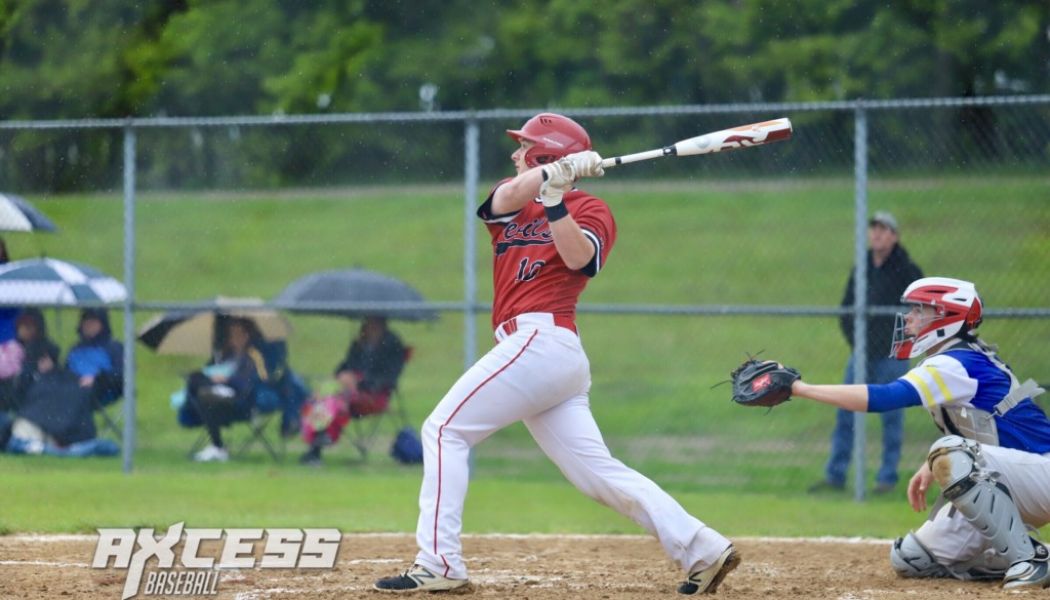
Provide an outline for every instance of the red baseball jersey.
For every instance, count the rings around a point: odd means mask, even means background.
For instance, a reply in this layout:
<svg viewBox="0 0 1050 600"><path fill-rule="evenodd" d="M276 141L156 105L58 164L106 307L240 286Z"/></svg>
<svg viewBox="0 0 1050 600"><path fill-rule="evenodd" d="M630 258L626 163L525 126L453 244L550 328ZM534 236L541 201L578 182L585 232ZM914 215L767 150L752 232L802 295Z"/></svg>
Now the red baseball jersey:
<svg viewBox="0 0 1050 600"><path fill-rule="evenodd" d="M486 224L492 239L494 254L493 278L494 284L493 327L519 314L531 312L544 312L574 318L577 302L589 279L599 273L615 241L616 225L608 205L600 199L576 189L564 195L563 200L569 212L596 249L594 259L582 269L574 270L567 267L556 249L542 203L537 198L518 212L505 215L492 215L491 200L496 188L476 213Z"/></svg>

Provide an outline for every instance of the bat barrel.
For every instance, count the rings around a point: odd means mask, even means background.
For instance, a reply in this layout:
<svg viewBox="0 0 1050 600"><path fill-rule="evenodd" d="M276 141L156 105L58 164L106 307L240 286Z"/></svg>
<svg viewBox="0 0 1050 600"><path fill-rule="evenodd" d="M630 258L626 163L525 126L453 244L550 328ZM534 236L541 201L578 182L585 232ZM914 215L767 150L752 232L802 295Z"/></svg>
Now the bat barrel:
<svg viewBox="0 0 1050 600"><path fill-rule="evenodd" d="M606 169L620 165L673 155L686 156L705 154L763 145L790 139L793 132L791 121L787 117L751 124L709 133L679 141L669 147L604 159L601 166Z"/></svg>

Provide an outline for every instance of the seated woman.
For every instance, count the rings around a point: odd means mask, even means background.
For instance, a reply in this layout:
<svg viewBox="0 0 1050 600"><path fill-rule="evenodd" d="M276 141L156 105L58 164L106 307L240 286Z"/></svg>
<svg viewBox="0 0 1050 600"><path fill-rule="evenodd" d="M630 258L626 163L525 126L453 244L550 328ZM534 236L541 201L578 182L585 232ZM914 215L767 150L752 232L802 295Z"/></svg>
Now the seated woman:
<svg viewBox="0 0 1050 600"><path fill-rule="evenodd" d="M17 339L16 332L16 322L20 311L18 307L2 306L0 310L0 413L13 409L14 405L13 391L16 378L21 371L24 360L24 349ZM0 237L0 264L8 263L9 259L5 241Z"/></svg>
<svg viewBox="0 0 1050 600"><path fill-rule="evenodd" d="M89 308L82 311L78 327L79 342L69 351L66 361L67 368L78 376L81 387L88 391L93 401L99 405L103 406L113 403L123 394L123 344L113 339L107 312L103 309Z"/></svg>
<svg viewBox="0 0 1050 600"><path fill-rule="evenodd" d="M222 439L221 428L236 421L249 419L254 397L254 389L259 379L267 379L263 357L253 343L258 337L255 326L250 320L241 318L230 318L224 328L225 334L221 349L206 366L188 377L186 389L186 399L179 412L178 418L181 425L188 427L205 426L211 442L194 455L197 462L226 461L230 457Z"/></svg>
<svg viewBox="0 0 1050 600"><path fill-rule="evenodd" d="M26 348L26 368L20 377L20 385L23 399L12 428L11 437L27 453L41 453L47 445L61 447L94 439L96 434L89 394L80 387L76 375L61 367L59 361L59 348L46 340L38 340Z"/></svg>
<svg viewBox="0 0 1050 600"><path fill-rule="evenodd" d="M19 342L16 333L16 326L19 309L3 307L0 311L0 413L15 409L14 391L17 378L23 367L25 356L24 346Z"/></svg>
<svg viewBox="0 0 1050 600"><path fill-rule="evenodd" d="M28 386L37 371L36 358L46 348L53 348L57 357L58 347L48 336L46 322L42 311L34 307L22 309L15 322L16 339L22 351L23 357L20 371L12 379L7 382L5 391L8 395L8 400L11 410L17 411L24 401Z"/></svg>
<svg viewBox="0 0 1050 600"><path fill-rule="evenodd" d="M389 329L385 317L368 317L363 322L358 336L352 343L344 360L337 366L334 375L341 388L337 394L314 400L305 406L302 423L304 439L311 447L299 460L304 464L319 464L323 447L336 442L342 431L352 418L384 412L388 407L390 395L395 388L404 364L406 350L399 337Z"/></svg>

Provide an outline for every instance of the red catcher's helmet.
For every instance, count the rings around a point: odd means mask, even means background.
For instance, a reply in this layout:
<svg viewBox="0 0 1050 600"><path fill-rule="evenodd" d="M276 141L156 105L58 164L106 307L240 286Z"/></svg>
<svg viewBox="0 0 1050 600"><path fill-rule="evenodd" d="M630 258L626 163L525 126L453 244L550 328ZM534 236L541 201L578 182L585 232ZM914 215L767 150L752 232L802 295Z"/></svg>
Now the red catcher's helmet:
<svg viewBox="0 0 1050 600"><path fill-rule="evenodd" d="M528 120L520 130L507 130L507 134L516 141L527 140L534 144L525 154L524 159L527 166L534 167L553 162L569 154L592 149L590 137L583 127L568 117L553 113L542 113Z"/></svg>
<svg viewBox="0 0 1050 600"><path fill-rule="evenodd" d="M904 313L898 313L890 355L900 359L906 359L920 355L934 345L955 336L977 328L982 321L982 303L972 282L942 277L929 277L917 280L909 285L902 296L901 301L907 304L934 307L936 315L920 324L918 332L912 336L906 335Z"/></svg>

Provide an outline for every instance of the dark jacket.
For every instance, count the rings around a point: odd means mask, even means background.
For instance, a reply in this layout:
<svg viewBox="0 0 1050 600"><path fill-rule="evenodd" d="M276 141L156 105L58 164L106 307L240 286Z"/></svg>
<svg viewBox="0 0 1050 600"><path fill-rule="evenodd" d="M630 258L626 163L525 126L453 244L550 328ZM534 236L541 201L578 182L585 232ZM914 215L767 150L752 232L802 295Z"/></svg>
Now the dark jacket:
<svg viewBox="0 0 1050 600"><path fill-rule="evenodd" d="M910 258L907 252L901 245L897 244L881 267L875 267L871 250L867 254L867 306L899 306L902 294L910 283L923 277L922 271ZM869 363L889 356L893 335L894 315L878 315L867 318L867 355ZM851 348L853 347L853 332L854 315L849 314L840 316L840 327ZM841 304L844 307L852 307L855 298L854 291L855 269L852 269Z"/></svg>
<svg viewBox="0 0 1050 600"><path fill-rule="evenodd" d="M100 309L85 309L81 316L81 323L87 318L96 318L102 325L102 330L92 338L85 338L82 328L78 327L79 342L67 353L66 364L67 368L78 376L90 376L96 378L93 392L99 402L105 405L115 401L123 394L123 345L118 341L113 340L107 312Z"/></svg>
<svg viewBox="0 0 1050 600"><path fill-rule="evenodd" d="M89 317L99 320L102 325L102 330L94 338L85 338L82 328L78 328L79 341L69 352L66 359L67 367L79 376L96 376L101 372L108 372L122 378L123 374L123 346L119 341L113 340L111 328L107 314L104 310L94 309L87 309L82 313L81 321Z"/></svg>
<svg viewBox="0 0 1050 600"><path fill-rule="evenodd" d="M335 370L336 374L343 371L352 371L362 374L358 388L363 391L389 391L395 387L405 362L405 348L396 334L388 330L376 346L368 346L361 338L355 339L342 363Z"/></svg>
<svg viewBox="0 0 1050 600"><path fill-rule="evenodd" d="M46 355L51 357L56 369L60 366L60 350L58 346L46 337L29 342L25 349L25 359L21 373L17 377L14 387L14 402L16 406L21 406L24 402L29 389L41 375L38 369L39 359Z"/></svg>

